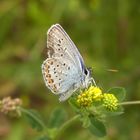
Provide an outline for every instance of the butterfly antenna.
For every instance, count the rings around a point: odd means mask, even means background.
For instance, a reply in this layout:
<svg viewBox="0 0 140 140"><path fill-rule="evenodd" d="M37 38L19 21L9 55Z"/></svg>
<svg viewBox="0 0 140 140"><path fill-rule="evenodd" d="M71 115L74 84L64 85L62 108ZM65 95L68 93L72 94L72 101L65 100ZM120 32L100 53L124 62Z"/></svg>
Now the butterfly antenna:
<svg viewBox="0 0 140 140"><path fill-rule="evenodd" d="M97 86L95 81L93 77L92 80L95 86Z"/></svg>

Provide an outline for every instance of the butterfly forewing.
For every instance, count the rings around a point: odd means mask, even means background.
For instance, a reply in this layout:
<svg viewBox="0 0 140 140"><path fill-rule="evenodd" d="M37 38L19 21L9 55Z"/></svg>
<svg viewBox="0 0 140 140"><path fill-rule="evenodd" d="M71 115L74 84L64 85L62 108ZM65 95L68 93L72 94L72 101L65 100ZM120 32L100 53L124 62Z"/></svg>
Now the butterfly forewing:
<svg viewBox="0 0 140 140"><path fill-rule="evenodd" d="M57 57L62 55L63 54L67 54L67 56L69 56L72 61L73 59L73 64L74 62L76 66L77 64L77 68L82 71L83 69L84 63L82 58L78 50L68 35L64 30L59 24L56 24L54 25L48 30L47 35L47 47L50 48L55 48L54 51L55 51L52 56L52 57L57 56ZM48 53L50 53L49 50Z"/></svg>
<svg viewBox="0 0 140 140"><path fill-rule="evenodd" d="M70 45L69 49L70 47L71 49L69 50L72 50L74 55L75 58L76 56L76 59L80 61L83 66L84 64L84 62L82 57L77 48L73 42L70 38L69 36L62 27L63 26L61 26L58 24L55 25L61 30L61 31L63 35L64 36L65 36L68 41Z"/></svg>

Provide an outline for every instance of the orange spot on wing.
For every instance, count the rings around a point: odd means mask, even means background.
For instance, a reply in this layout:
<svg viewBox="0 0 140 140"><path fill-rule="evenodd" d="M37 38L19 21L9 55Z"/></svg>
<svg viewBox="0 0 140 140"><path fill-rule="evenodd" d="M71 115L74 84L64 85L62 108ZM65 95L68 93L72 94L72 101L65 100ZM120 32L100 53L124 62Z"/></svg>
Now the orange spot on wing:
<svg viewBox="0 0 140 140"><path fill-rule="evenodd" d="M54 80L50 78L48 78L48 83L51 84L55 81Z"/></svg>
<svg viewBox="0 0 140 140"><path fill-rule="evenodd" d="M47 62L49 63L47 64L53 65L53 61L51 60Z"/></svg>
<svg viewBox="0 0 140 140"><path fill-rule="evenodd" d="M47 78L51 78L51 74L47 74L46 76Z"/></svg>
<svg viewBox="0 0 140 140"><path fill-rule="evenodd" d="M45 64L45 69L49 70L48 69L51 67L47 64Z"/></svg>
<svg viewBox="0 0 140 140"><path fill-rule="evenodd" d="M53 84L53 88L54 92L57 92L57 88L55 84Z"/></svg>

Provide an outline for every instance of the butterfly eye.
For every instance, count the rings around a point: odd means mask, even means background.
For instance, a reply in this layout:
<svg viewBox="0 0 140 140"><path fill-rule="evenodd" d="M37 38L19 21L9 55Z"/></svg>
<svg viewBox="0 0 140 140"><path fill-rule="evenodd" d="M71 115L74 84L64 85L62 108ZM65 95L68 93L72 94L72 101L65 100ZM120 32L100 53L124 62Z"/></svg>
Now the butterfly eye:
<svg viewBox="0 0 140 140"><path fill-rule="evenodd" d="M84 71L85 75L88 75L89 72L85 67Z"/></svg>

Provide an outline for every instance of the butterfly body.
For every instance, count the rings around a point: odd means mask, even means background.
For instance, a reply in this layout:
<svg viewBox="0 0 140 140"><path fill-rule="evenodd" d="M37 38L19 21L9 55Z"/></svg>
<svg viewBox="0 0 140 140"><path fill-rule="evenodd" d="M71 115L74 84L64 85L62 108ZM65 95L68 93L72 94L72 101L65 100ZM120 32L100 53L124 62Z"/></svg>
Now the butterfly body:
<svg viewBox="0 0 140 140"><path fill-rule="evenodd" d="M67 34L64 30L59 24L56 24L51 26L47 33L47 41L48 55L47 59L43 62L42 67L42 72L44 80L46 85L54 94L59 95L59 99L60 101L64 101L70 97L77 89L86 87L90 84L92 79L90 76L90 72L86 68L84 64L84 62L78 50Z"/></svg>

